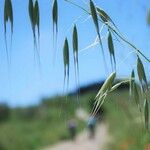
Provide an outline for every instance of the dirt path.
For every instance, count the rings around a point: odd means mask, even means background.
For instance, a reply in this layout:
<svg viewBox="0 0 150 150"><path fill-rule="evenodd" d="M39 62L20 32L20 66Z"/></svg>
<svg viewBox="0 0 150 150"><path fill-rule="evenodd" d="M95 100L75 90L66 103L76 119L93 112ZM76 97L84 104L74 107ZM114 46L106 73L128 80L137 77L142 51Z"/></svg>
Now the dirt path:
<svg viewBox="0 0 150 150"><path fill-rule="evenodd" d="M103 124L97 126L96 134L95 139L89 139L88 136L88 131L86 131L86 130L82 132L82 133L77 136L76 141L67 141L61 142L58 144L54 145L54 146L43 149L44 150L103 150L103 148L108 141L109 143L109 137L107 129L107 125L103 123Z"/></svg>

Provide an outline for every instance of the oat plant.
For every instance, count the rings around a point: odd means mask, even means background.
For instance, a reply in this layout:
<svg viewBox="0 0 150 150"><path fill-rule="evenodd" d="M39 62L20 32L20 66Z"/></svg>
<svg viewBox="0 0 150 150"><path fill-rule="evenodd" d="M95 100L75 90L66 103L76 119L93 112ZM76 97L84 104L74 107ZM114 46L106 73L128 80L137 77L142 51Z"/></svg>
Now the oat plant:
<svg viewBox="0 0 150 150"><path fill-rule="evenodd" d="M113 20L110 16L104 9L99 6L95 4L94 0L87 0L84 6L79 5L75 0L61 0L66 2L67 6L71 5L81 10L85 13L87 18L91 19L91 23L93 24L93 28L95 28L96 39L93 44L88 47L90 47L99 44L99 48L103 57L105 65L106 64L105 55L108 50L111 64L112 72L108 77L103 85L100 89L95 98L95 106L93 109L93 114L95 114L105 101L108 94L112 92L118 88L121 84L129 83L130 87L129 91L130 99L136 102L137 107L141 113L144 117L146 130L149 128L149 100L147 96L148 90L149 92L149 87L147 79L147 75L145 72L145 67L143 62L147 62L150 63L150 59L139 49L135 45L128 41L119 30L117 26ZM64 75L64 86L68 90L69 83L70 67L71 55L70 51L73 51L73 57L75 72L77 83L79 83L79 60L78 62L79 54L79 39L78 41L79 36L78 29L80 26L76 23L75 23L72 31L70 36L72 37L72 43L68 43L68 36L64 40L64 44L62 49L63 53ZM118 40L120 44L125 44L130 47L134 51L136 58L136 68L131 69L131 75L126 79L120 82L115 84L115 81L117 77L117 71L116 66L118 63L116 59L116 52L114 39ZM40 8L38 0L28 0L28 12L30 20L32 31L35 51L40 63L39 42L40 44ZM8 62L9 60L9 52L7 46L7 23L10 22L11 34L11 38L13 33L13 21L14 23L13 16L13 5L11 0L4 0L4 33ZM57 40L58 30L58 20L63 18L59 17L63 13L58 11L60 11L58 6L60 1L56 0L50 0L50 5L52 7L50 11L52 15L53 40ZM150 12L148 12L147 22L150 24ZM107 41L107 49L104 49L104 42L105 38ZM106 32L103 37L101 32L104 28ZM66 7L67 10L70 7Z"/></svg>
<svg viewBox="0 0 150 150"><path fill-rule="evenodd" d="M103 47L103 42L100 27L100 25L107 30L107 39L108 49L110 57L110 60L112 68L112 72L106 80L103 85L100 89L95 98L95 105L93 109L93 114L95 115L105 101L108 94L109 94L115 90L121 85L124 84L129 83L130 87L129 91L130 99L134 101L135 101L136 105L142 115L143 114L145 122L145 128L148 129L149 127L149 101L147 95L147 94L149 90L147 78L145 71L145 69L142 61L150 62L150 59L139 49L133 44L128 41L121 33L111 17L105 12L105 10L95 4L93 0L89 0L88 5L88 9L86 4L85 8L79 5L75 1L69 0L65 0L68 4L75 5L73 6L77 7L83 11L88 15L86 16L91 16L91 21L93 22L93 26L95 29L98 38L98 42L97 42L100 46L104 60L104 63L106 63L105 58L105 51L106 51ZM114 38L118 38L116 39L120 41L120 44L124 44L124 43L129 46L133 49L136 56L137 63L137 67L132 69L131 71L131 75L129 75L128 79L126 79L115 84L115 81L117 77L116 63L115 51ZM74 53L75 51L75 43L77 43L76 38L73 38L73 45ZM73 37L75 36L75 31L73 31ZM75 28L72 30L77 30L75 25ZM149 22L149 15L148 17L148 24ZM74 60L76 63L75 59L74 57ZM139 88L140 85L140 90Z"/></svg>

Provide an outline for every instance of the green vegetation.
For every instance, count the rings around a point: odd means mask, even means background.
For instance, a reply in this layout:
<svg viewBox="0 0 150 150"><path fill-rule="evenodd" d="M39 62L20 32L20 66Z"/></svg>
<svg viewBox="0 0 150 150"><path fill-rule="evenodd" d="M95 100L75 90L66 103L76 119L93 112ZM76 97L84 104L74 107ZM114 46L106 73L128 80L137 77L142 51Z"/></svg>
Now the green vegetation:
<svg viewBox="0 0 150 150"><path fill-rule="evenodd" d="M0 123L0 150L14 150L18 149L23 150L33 150L43 148L60 141L61 140L69 139L69 137L66 125L69 119L75 117L75 110L80 107L84 108L86 111L90 112L92 109L93 102L96 92L88 92L80 95L80 101L77 101L76 96L68 96L68 98L64 97L57 97L49 99L45 99L37 106L24 108L20 108L10 109L9 112L10 112L9 117ZM149 133L143 126L144 122L144 118L139 111L136 106L134 101L129 100L128 90L119 90L116 92L111 93L106 99L106 103L104 105L105 115L105 119L109 126L109 131L112 138L113 139L106 149L110 150L110 148L116 150L148 150L150 138ZM85 123L79 120L78 121L78 131L86 127Z"/></svg>
<svg viewBox="0 0 150 150"><path fill-rule="evenodd" d="M9 119L7 116L7 120L0 122L0 150L30 150L39 149L48 146L57 142L61 140L69 139L69 136L66 124L69 119L75 117L75 111L77 107L82 106L82 108L84 104L88 111L88 104L87 102L92 98L90 97L94 97L95 93L93 94L89 93L91 94L86 94L85 96L81 96L81 101L77 102L76 96L68 96L67 100L66 97L57 97L49 99L44 99L39 106L36 106L24 108L20 108L10 109ZM78 131L80 131L85 126L83 122L77 119L78 123Z"/></svg>
<svg viewBox="0 0 150 150"><path fill-rule="evenodd" d="M8 119L10 115L10 110L8 106L4 104L1 104L0 107L0 122L4 121Z"/></svg>
<svg viewBox="0 0 150 150"><path fill-rule="evenodd" d="M149 131L146 130L143 125L144 123L144 118L140 112L137 108L132 100L130 102L128 91L119 91L117 92L112 94L107 98L105 106L106 112L107 110L106 118L109 124L110 135L112 136L112 141L108 147L108 150L111 148L111 149L118 150L149 150L150 148L150 140ZM148 98L150 96L149 94Z"/></svg>
<svg viewBox="0 0 150 150"><path fill-rule="evenodd" d="M116 71L117 73L116 67L118 64L116 57L116 52L114 39L117 39L121 45L126 45L131 52L126 54L134 53L136 59L135 60L137 65L133 67L133 70L130 70L132 75L127 77L129 78L123 82L130 82L130 93L133 99L136 99L139 106L143 109L142 113L145 118L145 126L148 130L149 122L149 101L147 97L147 93L149 90L148 86L147 75L145 72L145 67L144 62L150 63L150 60L148 56L142 52L142 50L137 47L127 39L123 35L118 28L109 14L94 2L94 0L88 0L86 4L82 5L78 2L75 2L71 0L63 0L66 2L83 11L87 15L84 19L91 16L91 19L95 28L96 37L96 41L92 45L99 44L101 48L103 59L105 66L106 71L107 69L107 65L105 56L107 53L107 49L109 50L111 69L114 73L109 76L104 85L97 95L96 98L96 105L95 112L100 108L105 101L106 96L111 92L117 88L123 83L121 82L113 87L112 88L113 82L116 78ZM67 92L69 83L70 67L71 60L70 57L72 53L70 53L72 50L70 44L73 48L73 56L75 68L75 72L76 82L78 86L79 77L78 56L78 48L80 43L78 43L78 31L77 24L75 24L73 29L72 36L72 43L68 42L68 35L64 41L64 47L61 46L63 50L64 75L64 86ZM33 34L34 47L38 60L40 67L40 56L39 52L40 46L40 24L42 15L41 14L41 8L37 0L33 1L34 0L28 0L28 11L32 30ZM11 62L10 58L10 50L6 48L12 46L7 44L9 43L7 37L7 23L10 23L11 36L11 40L12 40L14 20L15 16L15 10L14 12L15 7L12 0L5 0L3 5L4 11L4 35L8 64ZM56 0L51 1L52 5L51 12L52 16L53 38L55 44L53 45L56 49L57 45L57 35L60 27L58 22L64 17L59 16L62 14L60 7L60 1ZM140 85L142 96L139 98L140 93L137 89L137 83ZM107 39L107 47L105 50L105 41L101 38ZM150 18L148 13L148 15L148 25ZM141 100L141 103L138 102ZM110 72L110 70L107 71Z"/></svg>

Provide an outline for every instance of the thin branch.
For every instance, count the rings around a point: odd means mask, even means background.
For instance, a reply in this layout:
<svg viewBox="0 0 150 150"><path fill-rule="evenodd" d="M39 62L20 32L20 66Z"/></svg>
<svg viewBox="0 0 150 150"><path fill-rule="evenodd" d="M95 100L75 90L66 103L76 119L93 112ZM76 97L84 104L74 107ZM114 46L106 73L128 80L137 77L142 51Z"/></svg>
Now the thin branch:
<svg viewBox="0 0 150 150"><path fill-rule="evenodd" d="M120 34L112 27L107 23L102 21L102 20L99 19L99 21L103 23L107 26L109 27L107 28L109 28L121 39L130 46L136 51L136 53L140 54L146 61L150 62L150 59L145 56L136 46L132 44L127 40ZM91 15L91 13L86 10L86 9L75 3L69 0L65 0L65 1L70 3L75 6L79 8L88 14Z"/></svg>

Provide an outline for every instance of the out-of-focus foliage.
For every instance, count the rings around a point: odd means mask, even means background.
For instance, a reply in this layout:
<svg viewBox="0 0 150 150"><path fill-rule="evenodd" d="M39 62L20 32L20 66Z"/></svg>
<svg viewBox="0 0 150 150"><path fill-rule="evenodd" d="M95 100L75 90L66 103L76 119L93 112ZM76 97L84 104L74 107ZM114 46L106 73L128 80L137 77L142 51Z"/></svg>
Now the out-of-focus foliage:
<svg viewBox="0 0 150 150"><path fill-rule="evenodd" d="M122 92L118 91L108 96L105 104L106 115L106 119L110 125L109 128L110 133L113 138L113 139L110 143L106 149L111 150L109 149L118 150L149 150L150 146L149 144L150 139L149 132L143 128L143 123L144 119L142 118L140 113L137 108L136 105L133 104L137 102L131 101L129 103L129 98L128 91L122 91ZM148 93L148 100L150 97L150 93Z"/></svg>
<svg viewBox="0 0 150 150"><path fill-rule="evenodd" d="M10 116L10 111L9 107L5 104L0 104L0 122L3 121L8 120L8 119Z"/></svg>
<svg viewBox="0 0 150 150"><path fill-rule="evenodd" d="M69 119L74 118L75 118L75 111L78 107L78 103L76 99L76 96L72 96L67 99L66 101L66 97L61 97L47 98L43 99L41 103L37 106L32 106L24 108L12 108L8 111L8 110L7 106L4 105L0 106L0 115L3 119L7 119L2 121L4 122L0 122L0 150L35 150L48 146L57 142L61 140L69 139L69 136L67 128L67 123ZM88 106L88 101L93 98L95 94L89 93L86 98L86 96L81 97L81 106L85 106L86 109ZM78 131L80 131L83 127L84 123L76 118L78 122ZM8 118L8 112L10 111L9 115L10 117Z"/></svg>

